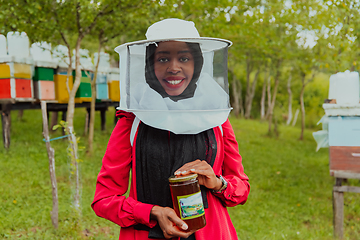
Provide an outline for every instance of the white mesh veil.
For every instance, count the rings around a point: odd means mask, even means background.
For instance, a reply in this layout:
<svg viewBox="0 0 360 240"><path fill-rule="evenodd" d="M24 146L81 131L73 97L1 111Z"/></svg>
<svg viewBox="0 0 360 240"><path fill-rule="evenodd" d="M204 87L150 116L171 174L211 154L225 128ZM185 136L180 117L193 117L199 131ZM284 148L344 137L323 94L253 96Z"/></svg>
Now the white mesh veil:
<svg viewBox="0 0 360 240"><path fill-rule="evenodd" d="M120 93L121 97L119 109L132 112L144 123L153 127L171 131L177 134L195 134L220 125L225 122L231 109L229 102L227 74L227 50L231 42L221 39L199 37L193 22L176 19L167 19L151 25L146 34L147 40L139 41L120 45L115 50L120 54ZM175 61L180 62L178 72L186 72L181 64L184 63L182 52L189 52L193 62L192 66L193 74L186 80L171 80L167 81L160 78L159 73L169 74L169 67L164 71L159 70L154 63L159 62L166 64L172 62L172 58L168 58L166 54L175 54ZM165 52L166 58L157 59L158 49L166 49L160 52ZM172 90L180 88L180 94L169 93L167 86ZM182 45L179 51L174 46ZM188 51L182 51L183 47ZM176 75L173 71L171 74Z"/></svg>

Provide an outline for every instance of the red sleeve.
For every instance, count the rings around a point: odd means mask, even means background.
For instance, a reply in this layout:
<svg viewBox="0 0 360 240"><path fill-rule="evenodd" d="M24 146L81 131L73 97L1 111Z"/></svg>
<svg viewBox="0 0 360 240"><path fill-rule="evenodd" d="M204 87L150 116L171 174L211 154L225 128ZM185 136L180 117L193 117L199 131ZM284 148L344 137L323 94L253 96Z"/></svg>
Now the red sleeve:
<svg viewBox="0 0 360 240"><path fill-rule="evenodd" d="M228 184L227 188L223 192L219 193L213 193L218 197L219 197L226 206L230 207L245 203L248 197L250 190L250 185L248 181L249 179L244 172L244 168L242 164L242 158L239 153L238 144L236 140L235 135L229 120L227 120L222 126L223 132L224 158L222 168L222 173L223 177L227 180Z"/></svg>
<svg viewBox="0 0 360 240"><path fill-rule="evenodd" d="M112 133L102 162L102 166L99 174L97 180L94 200L91 206L97 215L113 222L123 227L128 227L132 225L140 223L152 227L157 223L152 220L150 222L150 212L153 205L142 203L131 197L122 196L127 192L129 184L129 178L132 159L132 147L130 141L130 134L132 125L134 118L134 114L121 111L116 114L120 117Z"/></svg>

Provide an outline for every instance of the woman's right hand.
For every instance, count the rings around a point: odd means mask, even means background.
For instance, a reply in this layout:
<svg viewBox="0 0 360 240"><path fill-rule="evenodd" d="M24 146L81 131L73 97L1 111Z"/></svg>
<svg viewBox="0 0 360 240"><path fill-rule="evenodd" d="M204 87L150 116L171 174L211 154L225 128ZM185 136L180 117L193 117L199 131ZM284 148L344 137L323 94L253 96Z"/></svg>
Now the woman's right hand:
<svg viewBox="0 0 360 240"><path fill-rule="evenodd" d="M177 216L175 212L172 208L166 207L154 206L151 211L150 214L151 219L157 220L160 227L161 228L166 239L177 237L187 238L194 232L192 231L185 232L188 228L187 224Z"/></svg>

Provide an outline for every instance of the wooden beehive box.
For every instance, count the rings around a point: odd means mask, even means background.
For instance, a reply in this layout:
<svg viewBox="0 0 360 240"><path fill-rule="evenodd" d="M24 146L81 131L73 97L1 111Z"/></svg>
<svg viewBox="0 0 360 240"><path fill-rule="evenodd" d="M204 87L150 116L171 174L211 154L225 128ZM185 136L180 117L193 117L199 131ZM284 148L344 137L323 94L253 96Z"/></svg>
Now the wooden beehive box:
<svg viewBox="0 0 360 240"><path fill-rule="evenodd" d="M108 86L107 81L108 83L107 74L108 73L103 72L99 72L97 73L96 86L96 99L102 101L110 100L109 99ZM91 76L94 77L94 76L95 75Z"/></svg>
<svg viewBox="0 0 360 240"><path fill-rule="evenodd" d="M118 102L120 101L120 73L118 68L112 68L109 74L108 87L109 97L111 101Z"/></svg>
<svg viewBox="0 0 360 240"><path fill-rule="evenodd" d="M10 69L10 65L6 63L1 63L0 66L0 99L10 99L12 98L11 87L11 82L10 80L11 76Z"/></svg>
<svg viewBox="0 0 360 240"><path fill-rule="evenodd" d="M104 101L109 100L108 89L108 84L106 83L104 84L96 84L96 98L97 100L101 100Z"/></svg>
<svg viewBox="0 0 360 240"><path fill-rule="evenodd" d="M56 100L60 103L68 103L69 99L69 94L67 84L67 75L59 74L55 74L54 77L55 95L55 100ZM73 76L69 76L68 84L69 86L70 91L71 90L73 86Z"/></svg>
<svg viewBox="0 0 360 240"><path fill-rule="evenodd" d="M329 150L330 170L330 174L334 176L338 173L360 173L360 116L349 116L335 117L329 117L328 133L329 131Z"/></svg>
<svg viewBox="0 0 360 240"><path fill-rule="evenodd" d="M2 62L0 65L0 79L1 83L0 84L2 89L0 91L0 99L12 99L18 101L31 101L34 99L33 88L33 83L31 77L32 75L31 64L26 63L14 62Z"/></svg>
<svg viewBox="0 0 360 240"><path fill-rule="evenodd" d="M2 78L4 79L0 79L0 99L11 99L12 97L11 87L11 83L10 78Z"/></svg>
<svg viewBox="0 0 360 240"><path fill-rule="evenodd" d="M34 77L33 75L34 90L35 98L41 100L55 100L55 89L54 76L55 70L54 68L46 67L39 67L35 66Z"/></svg>
<svg viewBox="0 0 360 240"><path fill-rule="evenodd" d="M82 75L81 78L81 82L79 87L76 93L76 95L75 97L81 102L91 102L92 95L91 86L91 72L89 71L81 70Z"/></svg>
<svg viewBox="0 0 360 240"><path fill-rule="evenodd" d="M29 54L29 40L25 32L8 32L6 39L3 35L0 46L0 70L1 92L0 99L20 101L34 101L33 93L32 72L33 60Z"/></svg>

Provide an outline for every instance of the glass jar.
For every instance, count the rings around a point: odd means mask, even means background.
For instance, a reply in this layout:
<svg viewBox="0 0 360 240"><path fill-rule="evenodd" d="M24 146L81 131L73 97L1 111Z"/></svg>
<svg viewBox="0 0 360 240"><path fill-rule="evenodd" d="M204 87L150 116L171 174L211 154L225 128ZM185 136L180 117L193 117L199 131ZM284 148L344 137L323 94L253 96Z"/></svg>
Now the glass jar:
<svg viewBox="0 0 360 240"><path fill-rule="evenodd" d="M172 196L173 206L176 213L188 226L188 231L193 230L198 230L206 225L205 214L202 197L199 184L197 178L198 174L190 174L192 175L181 176L177 177L173 176L169 178L171 194Z"/></svg>

